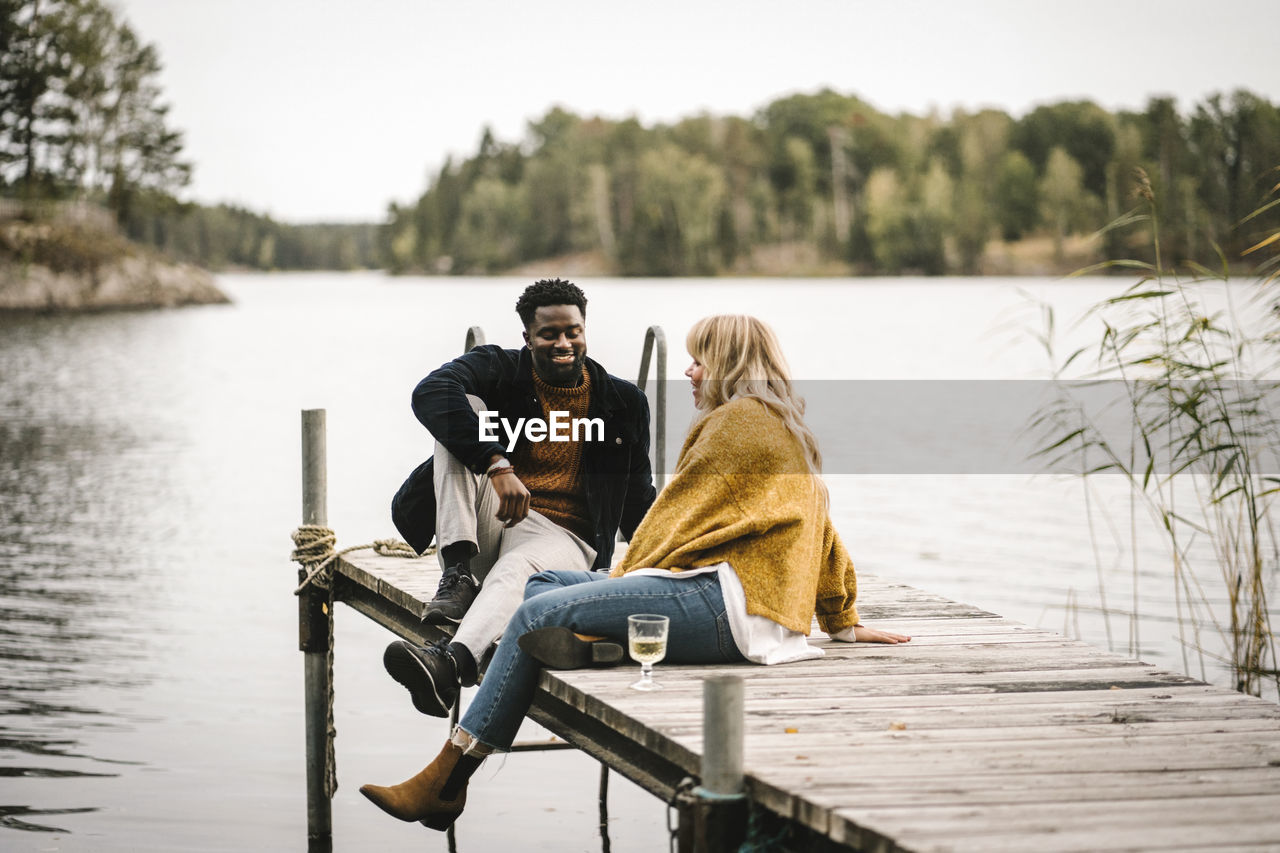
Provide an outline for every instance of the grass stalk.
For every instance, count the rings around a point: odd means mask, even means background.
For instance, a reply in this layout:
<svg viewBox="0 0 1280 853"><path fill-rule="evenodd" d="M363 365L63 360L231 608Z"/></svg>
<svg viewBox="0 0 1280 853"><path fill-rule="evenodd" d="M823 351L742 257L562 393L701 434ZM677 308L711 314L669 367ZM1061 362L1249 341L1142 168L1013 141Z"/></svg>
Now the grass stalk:
<svg viewBox="0 0 1280 853"><path fill-rule="evenodd" d="M1058 398L1038 413L1033 425L1044 434L1039 454L1056 464L1075 456L1083 479L1102 472L1121 474L1127 484L1132 589L1129 646L1131 654L1141 655L1141 573L1138 549L1141 509L1154 521L1168 549L1183 666L1189 673L1195 651L1203 678L1208 660L1228 660L1235 689L1260 696L1265 681L1280 695L1276 641L1268 606L1268 580L1280 577L1280 569L1273 511L1280 479L1261 474L1280 459L1280 426L1268 407L1268 386L1256 380L1260 364L1280 365L1280 254L1259 263L1259 298L1270 302L1271 327L1259 331L1243 324L1229 283L1225 256L1221 275L1191 264L1189 280L1166 265L1155 198L1145 174L1137 170L1137 193L1147 211L1129 211L1107 229L1148 222L1153 262L1113 261L1106 266L1143 271L1143 277L1119 296L1105 300L1086 312L1104 323L1090 377L1116 381L1123 390L1123 406L1131 417L1128 447L1120 447L1094 423L1060 380ZM1219 613L1199 573L1197 546L1202 541L1214 558L1225 594L1227 613ZM1109 612L1089 490L1086 485L1086 504L1103 613ZM1246 240L1247 253L1280 252L1280 228L1272 234ZM1210 312L1204 285L1214 282L1226 284L1226 312ZM1269 201L1240 223L1257 223L1280 204ZM1046 312L1049 329L1041 338L1052 359L1052 312ZM1222 654L1207 649L1207 631L1218 637ZM1055 380L1085 350L1079 350L1054 372Z"/></svg>

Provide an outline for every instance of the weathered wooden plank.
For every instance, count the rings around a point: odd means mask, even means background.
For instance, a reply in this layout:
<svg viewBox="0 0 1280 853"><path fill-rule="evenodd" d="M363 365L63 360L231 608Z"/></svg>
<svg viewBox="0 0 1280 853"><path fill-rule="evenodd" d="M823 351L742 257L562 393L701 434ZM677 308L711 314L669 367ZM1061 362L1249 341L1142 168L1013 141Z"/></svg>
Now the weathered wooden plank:
<svg viewBox="0 0 1280 853"><path fill-rule="evenodd" d="M748 709L750 716L771 719L805 717L835 717L900 719L900 715L971 717L998 725L1007 717L1022 715L1057 715L1057 721L1153 722L1162 719L1161 713L1169 713L1177 719L1224 720L1280 716L1280 705L1238 693L1201 693L1194 684L1170 688L1111 690L1051 690L1047 692L935 694L920 695L907 701L899 695L853 694L817 701L811 697L781 697L771 690L755 693ZM679 713L675 703L665 709L667 713Z"/></svg>
<svg viewBox="0 0 1280 853"><path fill-rule="evenodd" d="M973 643L1014 643L1044 641L1061 642L1065 639L1061 635L1045 630L1020 628L1015 625L992 624L991 620L977 618L970 620L931 619L914 622L903 620L877 622L874 626L911 635L913 644L934 645ZM816 628L809 637L810 644L828 653L834 651L865 647L866 644L849 643L832 640Z"/></svg>
<svg viewBox="0 0 1280 853"><path fill-rule="evenodd" d="M607 692L587 694L554 686L550 691L582 710L600 714L610 725L615 726L633 736L643 730L653 726L668 727L692 720L698 712L695 692L684 692L681 698L664 692L662 711L655 710L652 703L637 702L631 695L613 695ZM768 711L748 699L749 720L760 721L759 725L794 726L803 727L806 720L819 720L819 712L815 706L782 708L773 719L758 712ZM895 709L869 718L873 724L857 726L861 729L887 729L888 725L904 716L910 719L908 710ZM1085 720L1090 721L1124 719L1126 711L1117 711L1112 708L1102 708L1091 713ZM827 714L841 719L846 714L850 721L859 720L858 716L837 704ZM1265 717L1270 713L1265 706L1254 706L1249 713ZM1137 722L1139 711L1128 711ZM1065 722L1080 722L1080 716ZM1038 722L1044 722L1040 717L1032 717ZM815 722L814 726L826 727Z"/></svg>
<svg viewBox="0 0 1280 853"><path fill-rule="evenodd" d="M1274 725L1221 728L1196 732L1194 740L1188 740L1183 733L1163 731L1178 728L1174 723L1148 726L1035 726L1022 737L1009 736L1007 728L982 736L983 729L955 729L936 738L925 732L882 730L851 732L820 732L789 734L781 730L755 732L749 753L754 759L776 754L789 755L798 743L811 744L822 751L817 761L846 752L857 752L868 760L880 755L901 756L917 751L943 756L976 753L992 757L1008 754L1048 753L1053 752L1080 753L1080 765L1096 764L1102 751L1151 754L1164 764L1174 766L1200 751L1265 759L1280 746L1280 731ZM655 721L668 735L681 730ZM1089 747L1087 754L1075 745L1082 741ZM1174 753L1158 754L1165 749L1175 749Z"/></svg>
<svg viewBox="0 0 1280 853"><path fill-rule="evenodd" d="M906 616L927 616L946 617L955 619L978 618L987 618L997 615L987 611L963 605L947 605L928 602L902 602L898 603L877 605L859 605L860 616L868 622L875 624Z"/></svg>
<svg viewBox="0 0 1280 853"><path fill-rule="evenodd" d="M759 667L738 669L746 677L747 703L764 698L809 697L816 703L861 696L896 696L905 698L921 695L1067 692L1077 690L1170 689L1201 684L1190 677L1160 671L1141 664L1117 661L1114 666L1098 668L984 672L932 672L911 670L882 674L852 673L838 661L828 661L821 669L804 662L786 666L798 668L793 678L775 671L785 667ZM555 690L554 684L564 685L563 690L604 693L623 701L631 698L626 692L628 673L584 671L552 674L546 686ZM696 693L705 674L724 671L720 668L664 668L660 665L654 671L664 687L663 699L674 699L682 693Z"/></svg>
<svg viewBox="0 0 1280 853"><path fill-rule="evenodd" d="M976 815L966 828L970 831L938 835L915 835L908 829L888 828L896 834L894 840L886 843L878 833L844 823L843 816L835 816L830 834L835 839L865 853L897 853L902 850L917 853L958 853L962 851L981 851L985 853L1071 853L1112 851L1205 850L1219 851L1230 849L1276 851L1279 847L1275 830L1265 825L1265 818L1247 822L1165 825L1153 821L1133 826L1095 826L1086 821L1077 824L1017 831L998 826L988 826L985 835L976 830L983 825Z"/></svg>
<svg viewBox="0 0 1280 853"><path fill-rule="evenodd" d="M801 707L773 710L749 709L745 729L752 734L782 733L806 737L826 733L880 733L896 739L1012 739L1021 737L1038 738L1046 732L1107 731L1127 736L1146 731L1275 731L1280 725L1280 711L1266 703L1241 703L1235 713L1227 714L1205 702L1182 704L1160 703L1099 710L1094 706L1027 705L1030 711L1013 714L1002 708L994 717L987 707L955 709L898 709L857 712L844 709L817 711ZM646 725L661 726L665 732L698 731L701 721L696 710L686 705L664 709L661 714L643 714Z"/></svg>
<svg viewBox="0 0 1280 853"><path fill-rule="evenodd" d="M1241 778L1249 767L1216 771L1221 778L1211 780L1203 778L1209 771L1165 771L1147 774L1096 774L1089 783L1083 784L1072 774L1021 775L1013 777L986 776L913 779L886 786L882 780L853 789L848 783L834 784L815 782L806 786L806 796L835 808L864 809L948 805L961 801L969 805L1032 804L1062 802L1125 801L1140 796L1144 799L1184 799L1192 797L1220 797L1250 795L1278 795L1280 790L1273 773L1255 767L1258 776L1252 779Z"/></svg>
<svg viewBox="0 0 1280 853"><path fill-rule="evenodd" d="M753 685L777 685L789 683L813 683L819 687L845 682L849 685L861 683L887 683L905 676L912 683L919 682L920 678L958 676L967 681L1037 672L1071 673L1076 677L1097 673L1098 680L1118 675L1128 678L1138 675L1166 679L1172 676L1185 682L1196 681L1185 676L1160 670L1137 661L1108 657L1101 653L1072 655L1054 649L1043 653L983 649L968 655L949 649L899 651L892 654L866 651L853 655L835 655L773 667L763 667L746 664L723 667L695 667L659 663L654 674L673 685L695 684L712 672L736 672ZM568 682L585 685L605 685L626 679L615 670L592 670L563 675Z"/></svg>
<svg viewBox="0 0 1280 853"><path fill-rule="evenodd" d="M1038 634L1010 631L994 631L989 628L971 632L931 633L912 632L909 627L884 623L884 629L912 635L911 648L918 650L923 647L979 648L990 645L1014 645L1030 647L1052 645L1060 645L1063 641L1062 637L1046 631ZM859 646L815 636L809 642L827 654L851 653Z"/></svg>
<svg viewBox="0 0 1280 853"><path fill-rule="evenodd" d="M1215 797L1190 797L1178 799L1130 799L1119 802L1089 801L1036 803L1034 809L1014 804L976 804L960 806L905 805L897 808L841 809L836 813L862 826L874 827L876 832L898 838L958 837L971 833L983 834L998 826L1003 834L1057 834L1065 826L1118 829L1142 827L1154 832L1157 828L1178 828L1193 833L1214 825L1220 830L1240 824L1259 823L1261 832L1251 840L1280 840L1280 793L1267 794Z"/></svg>
<svg viewBox="0 0 1280 853"><path fill-rule="evenodd" d="M1177 846L1163 848L1165 849L1176 850L1180 853L1260 853L1260 851L1269 851L1275 853L1276 847L1274 843L1264 841L1253 844L1242 842L1237 843L1235 839L1214 844L1210 846L1202 846L1198 845L1186 846L1181 841L1177 842Z"/></svg>
<svg viewBox="0 0 1280 853"><path fill-rule="evenodd" d="M943 716L925 720L908 717L902 720L855 720L844 714L787 719L763 719L751 714L743 727L754 745L768 746L783 742L799 742L807 746L840 738L845 742L865 744L881 741L898 743L937 744L985 743L996 745L1021 741L1044 743L1056 740L1077 742L1082 740L1122 738L1128 741L1157 736L1224 735L1233 739L1242 732L1280 739L1280 715L1231 720L1203 719L1119 724L1093 721L1068 724L1042 718L1031 718L1021 726L1004 721L1002 725L958 727ZM701 721L690 715L664 716L658 724L671 737L695 736L701 731Z"/></svg>
<svg viewBox="0 0 1280 853"><path fill-rule="evenodd" d="M785 793L791 793L789 786L804 784L806 796L823 792L825 801L855 807L874 791L889 794L935 791L994 790L1021 790L1032 798L1039 791L1074 790L1080 799L1087 799L1090 791L1114 787L1126 792L1115 799L1143 798L1148 790L1167 785L1210 784L1225 787L1240 784L1272 793L1280 793L1273 765L1260 763L1250 767L1174 767L1155 770L1081 769L1065 772L1050 767L1029 766L1015 773L994 771L970 765L942 766L926 774L851 778L847 769L815 770L813 766L779 769L766 780L757 778L753 784L760 787L774 787Z"/></svg>
<svg viewBox="0 0 1280 853"><path fill-rule="evenodd" d="M932 644L925 643L873 648L867 646L844 644L845 648L831 647L820 665L813 668L813 673L826 674L838 668L852 675L862 677L883 673L891 673L910 668L921 668L960 672L1023 671L1034 669L1056 669L1071 670L1112 667L1125 660L1094 650L1083 651L1066 642L1041 641L1012 643ZM1138 661L1126 661L1135 666L1145 666Z"/></svg>
<svg viewBox="0 0 1280 853"><path fill-rule="evenodd" d="M1060 705L1074 707L1099 705L1107 709L1124 707L1125 703L1150 701L1180 705L1201 703L1213 706L1219 703L1227 710L1246 705L1253 706L1280 707L1273 703L1195 682L1185 682L1170 688L1163 684L1144 689L1113 690L1109 688L1092 690L1001 692L986 691L976 692L915 694L906 703L901 695L890 692L873 694L857 693L845 696L838 708L851 710L944 708L953 709L988 708L997 704L1001 710L1043 705ZM767 713L815 707L806 698L766 697L757 697L753 712Z"/></svg>
<svg viewBox="0 0 1280 853"><path fill-rule="evenodd" d="M1119 725L1095 719L1064 721L1050 717L1030 716L1001 721L999 725L986 725L973 721L956 721L942 717L920 718L902 715L869 718L794 716L763 718L749 714L744 729L753 742L765 745L775 742L807 746L842 738L848 743L867 744L883 741L897 744L974 743L998 744L1021 741L1042 741L1053 738L1076 741L1091 737L1109 737L1135 739L1155 734L1204 735L1216 733L1231 734L1254 732L1270 735L1276 731L1277 716L1265 716L1227 720L1171 718L1167 720ZM672 738L697 737L701 723L691 712L646 719L647 725Z"/></svg>

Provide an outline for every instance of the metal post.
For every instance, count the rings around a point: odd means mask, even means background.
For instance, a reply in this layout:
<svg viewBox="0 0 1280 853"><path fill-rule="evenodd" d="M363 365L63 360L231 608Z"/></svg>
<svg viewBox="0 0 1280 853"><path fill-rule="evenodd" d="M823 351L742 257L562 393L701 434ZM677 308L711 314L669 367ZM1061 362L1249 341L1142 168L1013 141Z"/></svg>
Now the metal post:
<svg viewBox="0 0 1280 853"><path fill-rule="evenodd" d="M740 676L719 675L706 678L703 683L703 744L701 764L701 782L684 801L680 816L681 829L679 835L681 852L718 853L738 850L746 837L747 812L743 768L744 706L744 685Z"/></svg>
<svg viewBox="0 0 1280 853"><path fill-rule="evenodd" d="M667 346L664 332L660 326L654 325L647 328L643 348L637 386L643 393L647 383L650 361L656 350L656 394L654 419L654 433L655 433L653 466L657 489L661 490L665 483L666 475L665 464L666 424L666 394Z"/></svg>
<svg viewBox="0 0 1280 853"><path fill-rule="evenodd" d="M327 775L327 702L331 685L327 657L331 630L327 594L311 585L299 597L299 645L304 654L305 736L308 836L314 842L332 838L331 802L324 788ZM327 526L326 412L322 409L302 411L302 524ZM302 569L300 580L306 575Z"/></svg>

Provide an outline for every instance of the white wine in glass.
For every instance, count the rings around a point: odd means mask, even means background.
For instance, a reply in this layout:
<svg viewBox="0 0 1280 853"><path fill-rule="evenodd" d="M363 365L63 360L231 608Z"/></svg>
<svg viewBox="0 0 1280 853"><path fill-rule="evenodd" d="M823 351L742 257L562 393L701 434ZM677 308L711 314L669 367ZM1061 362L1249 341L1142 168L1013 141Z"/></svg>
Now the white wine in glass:
<svg viewBox="0 0 1280 853"><path fill-rule="evenodd" d="M633 689L644 691L652 691L662 689L652 678L652 665L665 658L669 626L669 620L666 616L646 614L636 614L628 617L628 635L630 656L642 665L641 678L629 686Z"/></svg>

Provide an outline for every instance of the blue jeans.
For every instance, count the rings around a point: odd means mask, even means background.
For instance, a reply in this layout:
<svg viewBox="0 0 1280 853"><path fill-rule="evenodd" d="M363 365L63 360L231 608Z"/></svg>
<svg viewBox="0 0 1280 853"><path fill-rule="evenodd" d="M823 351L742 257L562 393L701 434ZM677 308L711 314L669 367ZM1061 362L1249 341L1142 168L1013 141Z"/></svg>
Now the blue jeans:
<svg viewBox="0 0 1280 853"><path fill-rule="evenodd" d="M560 570L537 573L526 584L525 599L510 621L479 689L460 722L460 728L484 744L502 751L509 748L532 701L542 665L519 649L516 639L529 631L557 625L583 634L603 636L627 645L627 616L640 613L667 615L670 623L666 661L679 664L707 664L745 661L733 639L717 575L713 571L693 578L631 576L613 579L597 572Z"/></svg>

